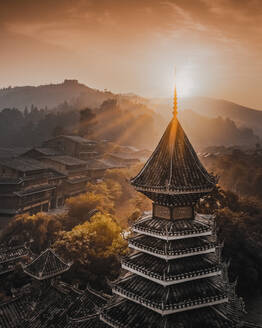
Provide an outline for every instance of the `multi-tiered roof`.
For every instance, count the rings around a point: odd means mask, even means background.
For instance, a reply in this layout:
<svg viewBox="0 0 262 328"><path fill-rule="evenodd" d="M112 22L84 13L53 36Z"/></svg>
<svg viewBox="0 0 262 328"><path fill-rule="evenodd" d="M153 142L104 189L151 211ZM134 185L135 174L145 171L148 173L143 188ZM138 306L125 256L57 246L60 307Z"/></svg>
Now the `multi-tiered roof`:
<svg viewBox="0 0 262 328"><path fill-rule="evenodd" d="M238 327L240 323L241 301L235 296L234 285L230 283L227 277L227 266L220 261L221 246L217 241L214 220L214 216L196 214L193 207L197 201L212 191L216 183L216 179L205 170L198 158L183 129L177 119L177 101L175 92L174 109L174 115L156 149L139 174L130 181L136 189L153 200L153 209L152 214L141 219L133 225L134 236L129 239L129 247L134 251L131 255L123 259L121 267L129 272L113 284L113 291L116 295L114 301L101 311L101 320L115 328L154 327L176 328L174 327L193 328L204 327L213 328Z"/></svg>

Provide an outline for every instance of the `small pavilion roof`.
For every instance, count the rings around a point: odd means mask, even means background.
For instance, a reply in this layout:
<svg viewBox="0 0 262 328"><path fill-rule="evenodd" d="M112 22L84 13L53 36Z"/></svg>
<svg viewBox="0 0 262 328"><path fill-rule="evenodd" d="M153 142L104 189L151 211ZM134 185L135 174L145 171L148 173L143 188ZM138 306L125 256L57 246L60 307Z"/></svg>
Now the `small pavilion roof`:
<svg viewBox="0 0 262 328"><path fill-rule="evenodd" d="M36 279L38 280L42 280L54 277L55 276L61 274L66 271L70 268L71 264L66 263L57 255L55 253L52 249L49 248L43 252L34 260L28 265L24 267L24 272Z"/></svg>
<svg viewBox="0 0 262 328"><path fill-rule="evenodd" d="M178 120L174 117L169 124L154 152L138 175L131 180L131 184L135 186L137 190L159 193L176 194L181 194L205 192L211 191L216 183L216 179L208 173L199 160L197 155Z"/></svg>

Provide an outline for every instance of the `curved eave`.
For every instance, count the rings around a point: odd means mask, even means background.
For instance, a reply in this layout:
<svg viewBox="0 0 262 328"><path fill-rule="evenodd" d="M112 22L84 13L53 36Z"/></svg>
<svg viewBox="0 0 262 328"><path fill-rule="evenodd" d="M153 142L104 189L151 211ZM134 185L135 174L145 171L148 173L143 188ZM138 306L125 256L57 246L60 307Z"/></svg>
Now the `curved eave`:
<svg viewBox="0 0 262 328"><path fill-rule="evenodd" d="M166 315L196 309L202 308L208 306L212 306L228 302L229 301L228 296L224 294L218 295L214 297L207 297L200 300L188 300L188 301L170 305L166 306L162 304L157 305L148 301L148 300L141 297L137 297L135 293L126 292L124 289L117 286L114 286L112 290L115 294L125 298L126 299L142 305L149 309L154 311L162 315Z"/></svg>
<svg viewBox="0 0 262 328"><path fill-rule="evenodd" d="M170 189L163 187L150 187L137 185L135 184L131 182L131 183L137 191L147 192L151 192L161 194L176 195L193 194L197 194L208 193L212 191L214 189L215 185L211 187L203 188L193 187L190 189L176 188L178 189Z"/></svg>
<svg viewBox="0 0 262 328"><path fill-rule="evenodd" d="M129 263L122 263L122 268L138 275L142 277L157 283L165 287L180 283L188 282L194 280L195 280L212 277L219 275L221 275L222 271L218 267L215 271L210 270L210 272L204 272L188 274L188 276L183 278L182 277L178 275L173 277L167 277L159 276L158 278L158 275L152 273L152 275L145 273L141 269L139 270L127 264Z"/></svg>
<svg viewBox="0 0 262 328"><path fill-rule="evenodd" d="M216 246L212 246L209 248L204 248L200 250L196 249L192 249L191 251L183 253L169 254L163 254L152 251L144 248L137 245L133 245L130 241L128 245L128 246L133 249L147 254L152 255L159 258L167 260L171 260L180 258L192 256L197 255L206 254L210 253L215 252L216 248Z"/></svg>
<svg viewBox="0 0 262 328"><path fill-rule="evenodd" d="M211 236L213 234L212 229L206 230L208 231L189 233L191 234L185 234L181 233L180 235L175 235L173 236L168 234L164 235L160 233L162 232L156 233L151 231L147 231L144 229L140 229L137 227L132 227L132 231L138 233L139 233L153 237L155 237L166 241L171 240L185 239L195 237L207 236Z"/></svg>
<svg viewBox="0 0 262 328"><path fill-rule="evenodd" d="M24 268L24 272L33 278L41 281L44 280L49 279L62 274L70 269L71 266L69 266L63 270L60 271L52 274L42 276L38 275L36 275L26 270L26 268Z"/></svg>
<svg viewBox="0 0 262 328"><path fill-rule="evenodd" d="M203 229L198 229L190 231L184 230L186 231L182 231L171 233L163 228L162 231L160 228L159 230L147 228L140 224L140 222L134 224L131 228L133 232L153 237L167 241L172 240L185 239L194 237L209 236L213 235L213 227L212 227L198 221L196 221L203 225Z"/></svg>

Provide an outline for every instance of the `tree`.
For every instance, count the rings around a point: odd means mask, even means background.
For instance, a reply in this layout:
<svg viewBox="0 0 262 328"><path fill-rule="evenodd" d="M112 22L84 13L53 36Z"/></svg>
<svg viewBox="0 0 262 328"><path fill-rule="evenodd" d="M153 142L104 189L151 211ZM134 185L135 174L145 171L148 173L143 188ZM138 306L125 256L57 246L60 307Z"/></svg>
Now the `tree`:
<svg viewBox="0 0 262 328"><path fill-rule="evenodd" d="M68 230L72 229L76 225L82 224L84 222L88 219L88 213L93 210L98 210L102 212L108 213L112 213L114 204L103 194L97 194L93 192L86 192L88 193L81 194L75 197L70 198L66 201L66 205L68 209L67 222L65 222Z"/></svg>
<svg viewBox="0 0 262 328"><path fill-rule="evenodd" d="M80 111L79 134L82 136L90 136L93 130L96 123L97 123L95 120L96 116L91 109L87 108L86 108Z"/></svg>
<svg viewBox="0 0 262 328"><path fill-rule="evenodd" d="M115 279L119 273L120 265L119 256L127 253L127 244L122 235L120 226L116 222L115 218L108 214L97 213L88 221L75 227L70 231L64 231L60 232L56 241L53 246L58 253L64 258L69 261L73 260L74 264L69 273L71 279L82 279L85 281L90 283L97 288L101 288L106 286L106 279Z"/></svg>
<svg viewBox="0 0 262 328"><path fill-rule="evenodd" d="M46 248L49 247L50 243L54 241L58 232L62 229L62 218L58 216L53 216L43 212L40 212L34 215L30 215L26 213L21 215L16 216L14 220L10 222L8 226L3 230L1 237L1 241L8 244L12 243L19 244L27 243L32 240L32 242L30 246L33 252L39 253Z"/></svg>

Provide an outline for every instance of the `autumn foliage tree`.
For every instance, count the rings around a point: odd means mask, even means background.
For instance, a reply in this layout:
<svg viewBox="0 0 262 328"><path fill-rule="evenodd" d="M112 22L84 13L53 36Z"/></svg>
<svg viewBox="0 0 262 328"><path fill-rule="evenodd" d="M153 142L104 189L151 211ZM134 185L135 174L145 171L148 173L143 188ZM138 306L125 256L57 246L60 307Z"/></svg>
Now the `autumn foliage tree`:
<svg viewBox="0 0 262 328"><path fill-rule="evenodd" d="M67 214L65 214L65 226L66 230L71 230L75 226L81 224L87 220L88 220L90 211L98 210L105 213L112 213L114 205L112 201L108 198L106 194L92 192L92 190L83 194L81 194L75 197L69 198L66 202L66 206L68 210Z"/></svg>
<svg viewBox="0 0 262 328"><path fill-rule="evenodd" d="M33 252L39 253L50 245L50 243L54 241L58 232L62 230L63 222L63 218L58 215L52 215L42 212L40 212L34 215L30 215L27 213L16 216L3 231L1 235L1 241L8 244L21 244L31 242L30 246Z"/></svg>
<svg viewBox="0 0 262 328"><path fill-rule="evenodd" d="M57 239L53 246L56 251L64 258L69 261L73 261L74 263L69 273L71 279L75 279L88 282L97 288L103 288L106 284L106 279L115 279L119 273L120 265L119 256L126 254L127 250L127 244L121 233L122 231L114 218L110 214L96 213L90 220L80 225L75 226L71 231L61 231L58 235Z"/></svg>

